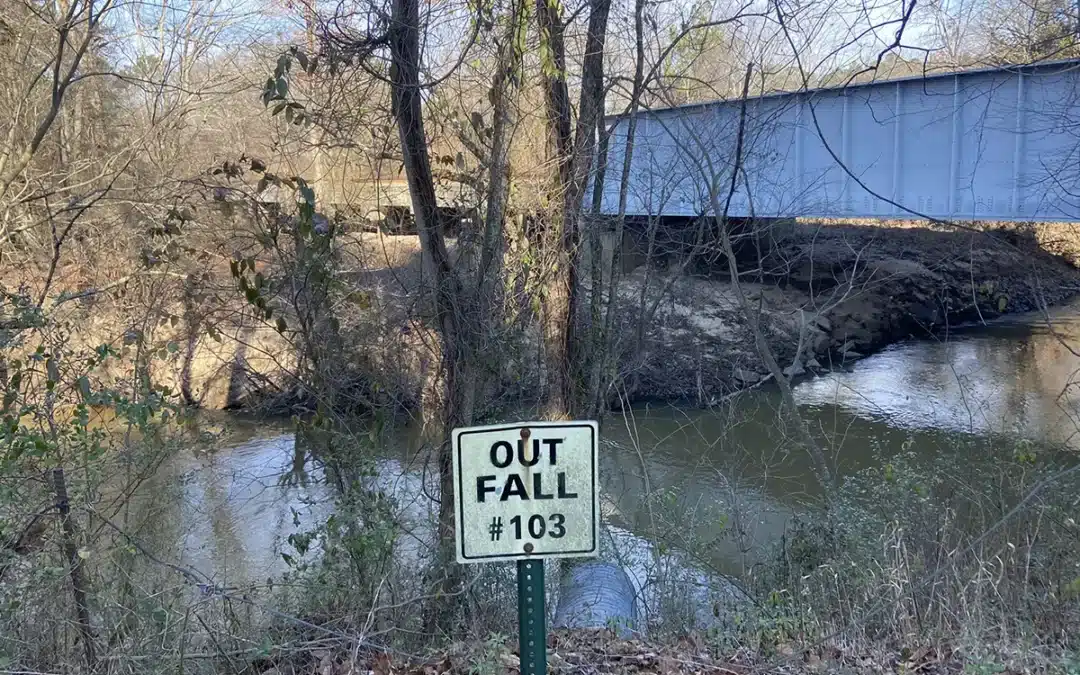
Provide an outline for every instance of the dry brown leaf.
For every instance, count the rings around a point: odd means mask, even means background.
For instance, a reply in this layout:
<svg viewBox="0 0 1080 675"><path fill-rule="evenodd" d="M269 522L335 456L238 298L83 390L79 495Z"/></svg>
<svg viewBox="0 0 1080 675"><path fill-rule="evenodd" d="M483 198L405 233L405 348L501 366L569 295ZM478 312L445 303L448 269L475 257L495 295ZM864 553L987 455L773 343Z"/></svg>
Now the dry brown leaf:
<svg viewBox="0 0 1080 675"><path fill-rule="evenodd" d="M376 675L392 675L393 669L389 654L383 652L376 655L372 664L372 672Z"/></svg>

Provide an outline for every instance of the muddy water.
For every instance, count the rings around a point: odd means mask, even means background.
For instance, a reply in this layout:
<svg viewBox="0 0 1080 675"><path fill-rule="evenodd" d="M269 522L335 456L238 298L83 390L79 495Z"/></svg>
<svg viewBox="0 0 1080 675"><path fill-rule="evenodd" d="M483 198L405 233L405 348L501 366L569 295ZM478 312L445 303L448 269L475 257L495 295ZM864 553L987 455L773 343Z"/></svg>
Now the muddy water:
<svg viewBox="0 0 1080 675"><path fill-rule="evenodd" d="M1045 317L1031 315L955 330L936 341L903 342L846 369L799 382L794 391L806 419L840 475L849 475L899 452L914 451L917 457L956 456L957 463L983 462L994 446L1025 438L1043 447L1080 448L1080 403L1076 395L1080 359L1069 347L1080 348L1080 307L1080 303L1054 310L1050 328ZM711 410L646 405L611 417L604 424L601 474L603 515L609 526L609 553L640 561L656 551L708 551L695 562L714 570L741 576L782 534L793 513L821 496L813 465L777 422L778 396L765 387ZM212 452L186 454L172 459L153 480L146 498L176 556L223 581L262 580L283 570L282 553L288 535L311 527L331 514L330 490L286 424L231 417L213 421L227 428L220 446ZM417 451L415 435L405 429L385 439L375 456L374 486L395 497L404 531L402 549L414 556L428 544L433 506L423 486L431 483L431 458Z"/></svg>

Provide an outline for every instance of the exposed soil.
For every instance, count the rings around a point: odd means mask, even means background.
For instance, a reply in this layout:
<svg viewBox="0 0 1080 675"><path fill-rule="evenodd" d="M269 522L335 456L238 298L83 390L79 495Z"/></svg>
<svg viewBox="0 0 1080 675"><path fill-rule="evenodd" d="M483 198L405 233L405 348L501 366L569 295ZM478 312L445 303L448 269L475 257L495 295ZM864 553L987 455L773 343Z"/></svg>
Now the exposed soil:
<svg viewBox="0 0 1080 675"><path fill-rule="evenodd" d="M1003 232L944 231L921 228L891 228L798 225L794 236L773 256L785 272L781 282L814 296L814 305L828 321L831 347L841 353L845 342L865 353L909 336L924 337L961 322L987 321L1005 313L1034 311L1066 300L1080 290L1080 271L1060 257L1046 252L1035 240Z"/></svg>
<svg viewBox="0 0 1080 675"><path fill-rule="evenodd" d="M887 226L801 223L784 227L771 242L766 258L743 261L742 285L749 305L786 375L793 376L842 366L900 340L939 334L958 324L991 320L1004 313L1023 312L1061 303L1080 290L1080 271L1069 262L1080 256L1080 240L1071 225L1009 226L1009 230L945 231L914 224ZM622 401L679 400L706 405L769 378L754 344L750 323L724 267L691 266L692 273L674 273L682 267L667 260L625 273L618 298L622 308L616 339ZM434 367L428 345L415 328L424 317L418 237L355 233L343 236L338 260L343 281L355 290L358 304L340 316L345 344L355 346L345 362L363 365L389 398L408 408L419 406L426 369ZM204 406L219 407L233 400L237 372L243 373L248 401L277 400L273 382L288 380L276 371L291 358L270 327L257 333L230 335L223 345L203 338L197 346L190 386ZM524 327L488 349L492 406L516 406L536 390L539 377L538 335ZM173 369L154 376L170 385L179 378L179 361ZM111 326L114 317L98 317Z"/></svg>
<svg viewBox="0 0 1080 675"><path fill-rule="evenodd" d="M842 366L900 340L936 336L959 324L992 320L1002 314L1033 311L1066 301L1080 290L1080 271L1069 262L1080 249L1071 235L1072 226L946 231L925 227L800 224L789 226L759 266L756 261L743 263L742 285L776 356L788 376ZM624 342L623 374L631 384L632 398L689 400L706 403L767 378L743 309L726 272L707 272L675 279L641 267L630 274L622 298L626 308L623 334L633 336ZM646 317L643 341L635 339L637 319ZM640 289L645 284L647 301L640 303Z"/></svg>

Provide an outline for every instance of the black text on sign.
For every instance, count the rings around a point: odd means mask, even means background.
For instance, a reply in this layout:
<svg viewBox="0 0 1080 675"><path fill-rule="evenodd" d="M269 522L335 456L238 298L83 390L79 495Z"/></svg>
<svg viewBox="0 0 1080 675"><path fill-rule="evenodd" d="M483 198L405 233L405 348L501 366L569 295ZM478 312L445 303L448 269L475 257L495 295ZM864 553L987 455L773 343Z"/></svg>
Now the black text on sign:
<svg viewBox="0 0 1080 675"><path fill-rule="evenodd" d="M464 563L535 557L571 557L596 555L598 538L597 463L598 430L595 421L561 423L539 422L458 429L453 432L455 488L457 560Z"/></svg>

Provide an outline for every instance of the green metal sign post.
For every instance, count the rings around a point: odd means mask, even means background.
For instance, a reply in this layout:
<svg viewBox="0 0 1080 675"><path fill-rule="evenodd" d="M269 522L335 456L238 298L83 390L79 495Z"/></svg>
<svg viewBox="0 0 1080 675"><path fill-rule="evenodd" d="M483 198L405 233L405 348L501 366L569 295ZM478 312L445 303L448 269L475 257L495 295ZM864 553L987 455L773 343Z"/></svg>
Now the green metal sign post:
<svg viewBox="0 0 1080 675"><path fill-rule="evenodd" d="M546 559L592 557L599 555L600 510L597 472L599 427L595 421L539 421L454 429L451 436L453 459L456 561L462 564L492 563L512 560L517 562L520 675L547 675L544 565Z"/></svg>
<svg viewBox="0 0 1080 675"><path fill-rule="evenodd" d="M545 675L547 670L546 657L546 622L544 568L544 560L518 560L517 567L520 671L521 675Z"/></svg>

